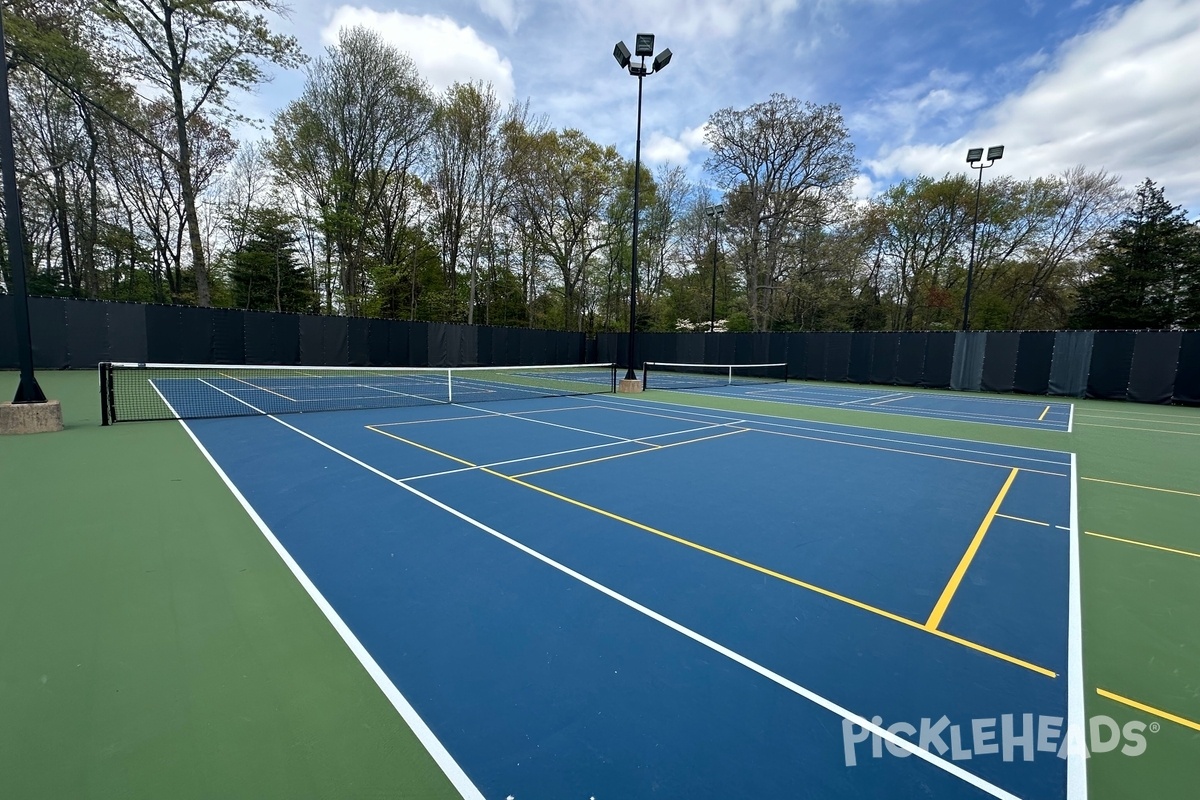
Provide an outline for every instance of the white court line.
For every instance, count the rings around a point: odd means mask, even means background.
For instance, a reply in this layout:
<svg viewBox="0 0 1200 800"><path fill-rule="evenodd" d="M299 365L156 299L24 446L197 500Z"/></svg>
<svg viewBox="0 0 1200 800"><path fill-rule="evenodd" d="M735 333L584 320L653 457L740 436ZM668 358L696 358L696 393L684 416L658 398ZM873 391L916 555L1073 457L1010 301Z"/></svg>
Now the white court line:
<svg viewBox="0 0 1200 800"><path fill-rule="evenodd" d="M1064 397L1061 395L1026 395L1025 397L1040 399L1023 399L1019 397L1006 397L987 393L911 386L908 391L919 396L962 400L978 403L1008 403L1044 408L1046 402L1041 398ZM812 384L813 389L827 389L836 394L838 386L863 387L861 391L872 391L871 387L878 386L880 391L883 385L879 384ZM785 386L802 391L806 390L807 382L801 379L790 379ZM1051 405L1063 406L1072 404L1064 400L1050 401Z"/></svg>
<svg viewBox="0 0 1200 800"><path fill-rule="evenodd" d="M903 394L898 397L894 397L870 403L869 406L877 406L906 399L910 399L915 396L910 394L905 395Z"/></svg>
<svg viewBox="0 0 1200 800"><path fill-rule="evenodd" d="M1100 414L1082 413L1078 416L1082 419L1094 419L1108 421L1121 421L1144 422L1156 424L1175 425L1190 427L1200 427L1200 421L1192 422L1176 419L1166 415L1150 415L1143 417L1132 417L1113 414Z"/></svg>
<svg viewBox="0 0 1200 800"><path fill-rule="evenodd" d="M1004 460L1009 459L1067 467L1069 462L1047 459L1043 459L1000 452L993 450L981 450L880 436L874 429L832 423L826 428L806 426L802 424L776 421L784 418L752 412L740 412L742 417L765 417L765 420L751 420L754 424L767 425L788 429L824 434L828 436L842 436L909 446L988 456ZM917 436L922 439L934 439L997 446L995 443L922 434ZM706 407L671 403L651 406L657 409L672 406L718 412L723 410ZM607 408L630 413L646 413L635 411L597 399L592 401ZM694 416L731 420L736 418L728 411L722 415L689 412ZM1018 447L1019 450L1065 455L1070 455L1059 451L1034 448ZM857 430L871 430L874 434L865 434L833 430L829 428L837 428ZM630 400L615 401L621 403L650 403L656 401ZM691 420L684 417L676 417L677 419L696 422L701 420ZM1066 473L1053 473L1065 478Z"/></svg>
<svg viewBox="0 0 1200 800"><path fill-rule="evenodd" d="M753 428L746 429L771 435L829 443L845 446L856 447L910 455L938 460L945 460L1004 469L1014 469L1010 464L999 464L931 453L926 453L854 442L842 441L820 437ZM1058 477L1068 477L1066 474L1021 467L1022 472Z"/></svg>
<svg viewBox="0 0 1200 800"><path fill-rule="evenodd" d="M1082 630L1080 556L1078 502L1078 477L1076 455L1071 454L1070 507L1070 552L1069 579L1067 701L1068 706L1066 739L1067 747L1067 800L1087 800L1087 764L1085 699Z"/></svg>
<svg viewBox="0 0 1200 800"><path fill-rule="evenodd" d="M866 397L859 398L854 400L837 403L838 406L850 405L883 398L897 398L898 395L901 396L905 393L892 393L881 395L876 394ZM819 400L816 402L825 402Z"/></svg>
<svg viewBox="0 0 1200 800"><path fill-rule="evenodd" d="M918 407L903 407L896 409L880 410L880 413L976 423L1041 430L1059 424L1052 420L1040 421L1018 417L965 411L956 411ZM774 399L764 399L763 402L774 402L783 404L827 408L842 408L846 410L870 412L870 409L843 403L801 397L794 399L782 396ZM729 393L703 389L690 391L690 393L722 398L731 398ZM972 398L951 398L972 400L976 402L992 402L989 400L976 400ZM746 397L743 393L731 397ZM861 398L865 401L878 398ZM935 395L939 397L951 397L947 395ZM1005 402L1028 402L1009 400Z"/></svg>
<svg viewBox="0 0 1200 800"><path fill-rule="evenodd" d="M464 800L484 800L484 796L410 703L315 585L216 461L184 420L178 418L178 413L155 386L156 392L177 419L187 434L290 571L407 725ZM262 410L214 386L218 390L262 414Z"/></svg>
<svg viewBox="0 0 1200 800"><path fill-rule="evenodd" d="M458 416L433 418L395 422L373 423L367 426L377 428L421 424L433 422L449 422L472 419L495 419L494 414L474 414ZM596 406L588 405L579 405L560 408L544 409L518 412L514 412L515 415L523 415L554 413L573 410L595 410Z"/></svg>
<svg viewBox="0 0 1200 800"><path fill-rule="evenodd" d="M656 448L660 446L648 444L650 440L727 427L735 423L708 424L702 427L645 436L635 440L607 442L602 444L576 448L466 467L407 477L400 479L406 481L412 481L463 473L526 462L562 456L625 444L636 444ZM648 452L645 450L634 450L622 455ZM367 429L382 427L368 424ZM468 420L481 417L467 417ZM495 417L482 417L491 419Z"/></svg>
<svg viewBox="0 0 1200 800"><path fill-rule="evenodd" d="M356 384L357 387L386 393L391 395L402 396L427 401L434 403L449 403L448 399L444 400L426 395L420 395L388 389L378 386L363 384Z"/></svg>
<svg viewBox="0 0 1200 800"><path fill-rule="evenodd" d="M1171 435L1200 436L1200 432L1179 431L1175 430L1153 429L1138 427L1111 425L1106 425L1095 423L1082 422L1078 424L1082 427L1099 427L1104 428L1143 432L1156 432Z"/></svg>
<svg viewBox="0 0 1200 800"><path fill-rule="evenodd" d="M1019 800L1017 796L885 729L823 696L683 625L557 561L419 490L350 455L273 415L266 416L332 452L403 489L421 499L560 572L763 677L822 708L986 793L1003 800Z"/></svg>
<svg viewBox="0 0 1200 800"><path fill-rule="evenodd" d="M554 423L543 420L529 419L513 413L500 412L475 406L468 406L475 410L485 412L486 414L522 420L528 422L559 428L629 443L637 443L639 440L610 434L602 433L582 428Z"/></svg>
<svg viewBox="0 0 1200 800"><path fill-rule="evenodd" d="M221 376L244 384L253 388L282 398L292 402L298 402L293 398L257 385L228 374L220 373ZM207 384L211 386L213 384ZM201 381L206 383L206 381Z"/></svg>

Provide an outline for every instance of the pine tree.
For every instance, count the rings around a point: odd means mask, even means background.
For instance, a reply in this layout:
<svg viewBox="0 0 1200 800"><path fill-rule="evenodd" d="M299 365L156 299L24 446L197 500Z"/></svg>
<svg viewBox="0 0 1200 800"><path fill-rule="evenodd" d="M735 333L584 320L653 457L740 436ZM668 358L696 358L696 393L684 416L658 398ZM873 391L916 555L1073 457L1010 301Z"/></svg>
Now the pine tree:
<svg viewBox="0 0 1200 800"><path fill-rule="evenodd" d="M263 208L249 210L244 223L247 227L245 242L231 254L230 277L235 306L247 310L298 312L314 312L316 303L307 269L297 261L295 246L297 240L290 217L277 209Z"/></svg>
<svg viewBox="0 0 1200 800"><path fill-rule="evenodd" d="M1071 320L1071 328L1124 329L1193 327L1200 324L1200 227L1188 221L1182 209L1169 203L1162 189L1148 179L1138 187L1135 200L1118 227L1112 231L1094 260L1101 273L1080 289L1079 301Z"/></svg>

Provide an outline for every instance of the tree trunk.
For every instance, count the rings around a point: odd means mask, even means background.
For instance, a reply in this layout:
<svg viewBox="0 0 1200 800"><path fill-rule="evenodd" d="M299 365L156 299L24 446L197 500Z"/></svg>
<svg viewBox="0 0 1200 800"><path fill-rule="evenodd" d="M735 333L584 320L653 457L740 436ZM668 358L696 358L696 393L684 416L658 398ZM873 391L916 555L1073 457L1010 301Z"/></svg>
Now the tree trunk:
<svg viewBox="0 0 1200 800"><path fill-rule="evenodd" d="M179 154L176 164L179 179L192 257L194 278L196 283L196 305L207 308L211 303L206 261L196 205L196 195L191 173L191 155L183 97L181 74L182 66L175 40L173 21L174 8L167 6L164 10L164 29L171 59L170 70L170 80Z"/></svg>

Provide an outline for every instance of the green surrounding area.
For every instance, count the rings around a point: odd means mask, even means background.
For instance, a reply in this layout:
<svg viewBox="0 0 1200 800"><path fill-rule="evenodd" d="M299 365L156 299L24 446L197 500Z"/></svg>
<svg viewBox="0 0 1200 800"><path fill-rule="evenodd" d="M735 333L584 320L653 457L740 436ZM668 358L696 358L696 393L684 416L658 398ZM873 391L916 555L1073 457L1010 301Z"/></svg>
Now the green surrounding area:
<svg viewBox="0 0 1200 800"><path fill-rule="evenodd" d="M396 798L427 800L456 796L449 783L179 425L170 422L101 428L94 373L41 373L38 378L49 396L62 400L68 429L62 433L0 438L0 745L0 797L16 800L107 798ZM16 373L0 373L0 393L9 398L17 385Z"/></svg>
<svg viewBox="0 0 1200 800"><path fill-rule="evenodd" d="M134 424L102 429L92 373L41 373L47 394L63 401L68 427L64 433L0 438L0 739L0 796L16 798L153 798L452 797L454 791L178 424ZM652 393L653 399L827 421L1077 452L1082 530L1200 554L1200 410L1077 400L1074 434L1066 434L842 410L728 401L699 395ZM1124 721L1156 718L1097 695L1098 688L1200 723L1200 558L1082 534L1081 539L1087 711ZM1164 719L1141 757L1097 753L1088 762L1092 800L1192 798L1200 732ZM17 375L0 372L0 394L11 395ZM1173 490L1165 492L1097 481Z"/></svg>

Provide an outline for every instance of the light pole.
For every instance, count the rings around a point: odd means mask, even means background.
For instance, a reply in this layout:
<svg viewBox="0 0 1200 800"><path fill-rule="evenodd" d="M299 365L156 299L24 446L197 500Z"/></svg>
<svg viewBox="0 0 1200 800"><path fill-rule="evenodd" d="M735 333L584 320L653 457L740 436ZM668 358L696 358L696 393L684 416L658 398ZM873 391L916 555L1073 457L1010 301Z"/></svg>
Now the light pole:
<svg viewBox="0 0 1200 800"><path fill-rule="evenodd" d="M16 177L8 81L9 68L3 24L3 15L0 11L0 170L3 174L7 245L12 278L13 306L20 377L13 403L46 403L46 398L34 375L25 268L25 257L18 184Z"/></svg>
<svg viewBox="0 0 1200 800"><path fill-rule="evenodd" d="M635 360L636 310L638 255L638 230L640 210L640 140L642 97L642 79L652 72L656 73L664 69L671 60L672 52L666 48L654 58L651 67L646 67L646 57L653 56L655 35L639 33L635 38L635 54L639 59L639 63L631 63L630 51L623 41L616 43L613 55L620 66L638 79L637 127L636 132L634 185L633 194L632 260L631 271L629 336L627 357L628 365L625 380L636 381Z"/></svg>
<svg viewBox="0 0 1200 800"><path fill-rule="evenodd" d="M987 155L988 164L982 164L984 149L980 148L970 148L967 155L967 161L970 167L979 171L972 229L971 245L965 296L963 310L962 331L970 331L970 308L975 256L976 238L983 170L991 166L1003 157L1004 146L993 146L988 148Z"/></svg>
<svg viewBox="0 0 1200 800"><path fill-rule="evenodd" d="M715 306L718 259L718 235L719 217L725 212L722 204L706 207L706 215L713 220L713 260L710 314L710 333L715 332Z"/></svg>

